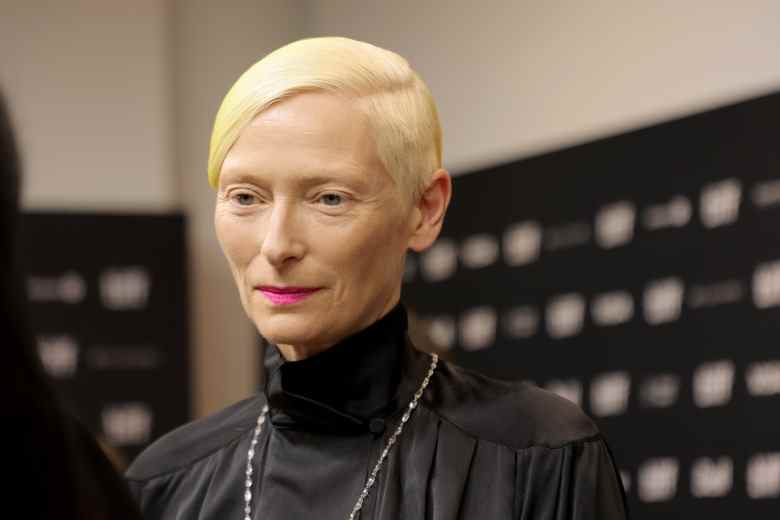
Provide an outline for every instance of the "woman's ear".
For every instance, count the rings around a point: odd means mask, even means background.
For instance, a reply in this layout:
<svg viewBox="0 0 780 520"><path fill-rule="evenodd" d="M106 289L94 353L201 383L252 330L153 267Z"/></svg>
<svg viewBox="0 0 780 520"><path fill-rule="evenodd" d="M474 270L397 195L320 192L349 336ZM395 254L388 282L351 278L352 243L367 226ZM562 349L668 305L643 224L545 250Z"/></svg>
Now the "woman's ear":
<svg viewBox="0 0 780 520"><path fill-rule="evenodd" d="M443 169L438 169L432 176L413 210L415 214L414 227L407 247L416 252L420 252L431 246L440 233L446 211L452 195L452 183L449 173Z"/></svg>

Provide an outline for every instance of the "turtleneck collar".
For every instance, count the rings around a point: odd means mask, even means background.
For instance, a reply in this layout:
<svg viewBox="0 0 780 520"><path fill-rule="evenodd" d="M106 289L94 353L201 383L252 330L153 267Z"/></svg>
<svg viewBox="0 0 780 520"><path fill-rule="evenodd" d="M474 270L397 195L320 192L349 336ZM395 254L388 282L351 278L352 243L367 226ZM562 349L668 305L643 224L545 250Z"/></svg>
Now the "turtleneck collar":
<svg viewBox="0 0 780 520"><path fill-rule="evenodd" d="M371 325L324 351L299 361L290 362L284 360L274 345L267 347L265 360L266 376L265 392L269 403L271 421L275 427L336 433L355 434L370 432L381 435L385 428L385 419L396 413L419 385L418 377L427 368L425 356L412 348L407 339L407 312L401 303Z"/></svg>

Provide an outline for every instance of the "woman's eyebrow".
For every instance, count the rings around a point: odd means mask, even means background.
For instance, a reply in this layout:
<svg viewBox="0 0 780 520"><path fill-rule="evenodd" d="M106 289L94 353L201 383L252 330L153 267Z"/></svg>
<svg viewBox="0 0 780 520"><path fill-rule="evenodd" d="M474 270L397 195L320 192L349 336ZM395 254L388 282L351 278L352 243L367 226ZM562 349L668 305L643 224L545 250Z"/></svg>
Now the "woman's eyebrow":
<svg viewBox="0 0 780 520"><path fill-rule="evenodd" d="M332 174L325 173L307 174L301 174L298 179L301 185L305 187L309 187L331 183L339 183L357 187L365 187L367 184L364 175L356 172L346 173L342 171L341 172Z"/></svg>
<svg viewBox="0 0 780 520"><path fill-rule="evenodd" d="M223 171L220 175L220 184L225 183L239 183L256 184L260 177L256 174L251 173L245 170L233 169Z"/></svg>
<svg viewBox="0 0 780 520"><path fill-rule="evenodd" d="M319 168L294 173L294 180L300 187L307 188L330 183L345 184L360 189L366 189L369 185L369 180L365 172L356 167L346 166L337 167ZM258 185L268 183L270 179L260 171L240 168L231 168L222 172L220 176L220 183L242 183Z"/></svg>

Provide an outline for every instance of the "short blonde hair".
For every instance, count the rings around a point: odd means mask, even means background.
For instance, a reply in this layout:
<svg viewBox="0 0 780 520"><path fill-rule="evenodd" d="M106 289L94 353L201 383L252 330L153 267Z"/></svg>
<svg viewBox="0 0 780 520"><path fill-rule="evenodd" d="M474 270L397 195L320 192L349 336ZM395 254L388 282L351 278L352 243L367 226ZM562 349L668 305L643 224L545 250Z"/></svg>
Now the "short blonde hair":
<svg viewBox="0 0 780 520"><path fill-rule="evenodd" d="M395 53L367 43L340 37L323 37L300 40L281 47L253 65L242 74L226 95L216 116L210 142L208 177L210 184L216 189L224 159L244 128L260 113L279 101L300 93L314 91L327 91L354 97L360 109L367 115L373 130L379 158L407 200L416 200L430 176L442 166L442 132L435 103L427 86L404 58Z"/></svg>

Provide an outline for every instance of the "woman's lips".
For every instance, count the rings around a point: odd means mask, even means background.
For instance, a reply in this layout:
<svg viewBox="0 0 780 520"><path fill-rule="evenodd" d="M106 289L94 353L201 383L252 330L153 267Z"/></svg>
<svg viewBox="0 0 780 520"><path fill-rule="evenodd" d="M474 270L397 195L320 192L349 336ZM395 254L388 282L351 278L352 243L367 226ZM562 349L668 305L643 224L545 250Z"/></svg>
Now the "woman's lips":
<svg viewBox="0 0 780 520"><path fill-rule="evenodd" d="M279 305L286 305L296 303L303 300L320 290L320 288L288 287L282 287L262 286L257 288L271 303Z"/></svg>

